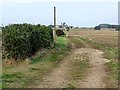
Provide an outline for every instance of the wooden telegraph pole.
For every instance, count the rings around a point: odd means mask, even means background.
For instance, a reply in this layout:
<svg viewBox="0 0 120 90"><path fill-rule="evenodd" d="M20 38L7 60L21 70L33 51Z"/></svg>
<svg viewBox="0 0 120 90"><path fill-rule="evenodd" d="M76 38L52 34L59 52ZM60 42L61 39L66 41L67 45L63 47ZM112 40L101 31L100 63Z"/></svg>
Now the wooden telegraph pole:
<svg viewBox="0 0 120 90"><path fill-rule="evenodd" d="M54 27L53 32L54 44L56 40L56 7L54 7Z"/></svg>

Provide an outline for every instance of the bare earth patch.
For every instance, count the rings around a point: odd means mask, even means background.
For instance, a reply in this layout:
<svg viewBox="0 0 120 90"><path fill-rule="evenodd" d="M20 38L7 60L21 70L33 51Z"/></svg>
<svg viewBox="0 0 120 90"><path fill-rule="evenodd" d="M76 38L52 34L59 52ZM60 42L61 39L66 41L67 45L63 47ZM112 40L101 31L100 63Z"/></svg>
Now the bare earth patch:
<svg viewBox="0 0 120 90"><path fill-rule="evenodd" d="M105 63L110 62L108 60L103 58L102 55L103 52L97 50L91 49L85 49L85 51L86 51L90 54L88 54L90 59L90 63L91 65L88 71L88 73L86 79L81 82L80 87L83 88L105 88L106 87L106 83L104 82L103 82L105 78L106 76L107 78L107 72L105 70Z"/></svg>
<svg viewBox="0 0 120 90"><path fill-rule="evenodd" d="M59 67L55 68L48 76L45 76L43 81L42 82L38 82L38 86L37 84L36 88L66 88L70 82L74 82L74 87L77 88L104 88L106 87L106 83L102 81L104 81L104 80L107 76L107 72L105 70L105 63L109 61L108 60L102 57L103 52L89 48L77 48L79 49L74 49L71 53L70 55L65 58L60 62ZM70 75L68 74L70 71L71 66L69 65L74 62L76 58L74 57L80 58L82 53L83 53L87 55L88 55L89 59L90 65L89 69L86 71L89 71L85 74L87 74L86 77L81 80L77 79L79 80L72 80L72 77L70 81L68 78Z"/></svg>
<svg viewBox="0 0 120 90"><path fill-rule="evenodd" d="M35 87L38 88L64 88L67 84L68 80L67 79L67 75L66 74L69 70L68 65L69 67L70 61L71 59L73 54L69 55L68 57L64 58L65 59L61 61L58 67L53 70L48 76L44 77L44 78L43 82L38 82L38 86Z"/></svg>

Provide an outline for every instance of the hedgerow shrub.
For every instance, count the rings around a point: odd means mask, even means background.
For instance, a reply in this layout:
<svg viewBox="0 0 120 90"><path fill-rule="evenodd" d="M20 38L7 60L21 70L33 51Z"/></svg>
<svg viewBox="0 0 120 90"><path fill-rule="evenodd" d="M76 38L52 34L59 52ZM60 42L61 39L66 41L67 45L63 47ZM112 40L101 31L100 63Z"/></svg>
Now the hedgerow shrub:
<svg viewBox="0 0 120 90"><path fill-rule="evenodd" d="M17 60L18 59L23 59L32 55L37 51L42 48L45 48L50 47L51 43L53 43L53 40L52 29L49 27L38 24L39 25L23 24L11 24L13 25L9 25L2 28L2 44L3 58L13 58Z"/></svg>

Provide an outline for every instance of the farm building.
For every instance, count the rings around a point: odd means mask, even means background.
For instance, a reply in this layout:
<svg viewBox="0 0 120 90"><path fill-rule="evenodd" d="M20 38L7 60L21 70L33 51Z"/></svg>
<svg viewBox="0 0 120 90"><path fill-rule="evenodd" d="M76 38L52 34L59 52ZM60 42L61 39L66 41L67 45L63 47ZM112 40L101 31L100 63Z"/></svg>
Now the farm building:
<svg viewBox="0 0 120 90"><path fill-rule="evenodd" d="M117 27L117 25L104 24L99 24L97 27L96 25L94 29L97 30L106 30L115 31Z"/></svg>
<svg viewBox="0 0 120 90"><path fill-rule="evenodd" d="M106 30L115 31L117 29L113 28L102 28L99 30Z"/></svg>

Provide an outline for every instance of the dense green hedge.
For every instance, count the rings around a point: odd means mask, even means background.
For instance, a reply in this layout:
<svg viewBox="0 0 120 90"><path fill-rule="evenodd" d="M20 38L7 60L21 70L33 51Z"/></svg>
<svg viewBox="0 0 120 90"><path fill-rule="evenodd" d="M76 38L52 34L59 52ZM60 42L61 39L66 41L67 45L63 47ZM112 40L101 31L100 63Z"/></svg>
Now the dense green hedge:
<svg viewBox="0 0 120 90"><path fill-rule="evenodd" d="M13 25L9 25L2 28L2 41L3 51L2 49L3 53L3 58L10 58L19 59L23 59L32 55L37 51L42 48L46 48L51 46L50 45L54 42L53 41L52 29L49 27L43 25L37 24L39 25L23 24L11 24Z"/></svg>

